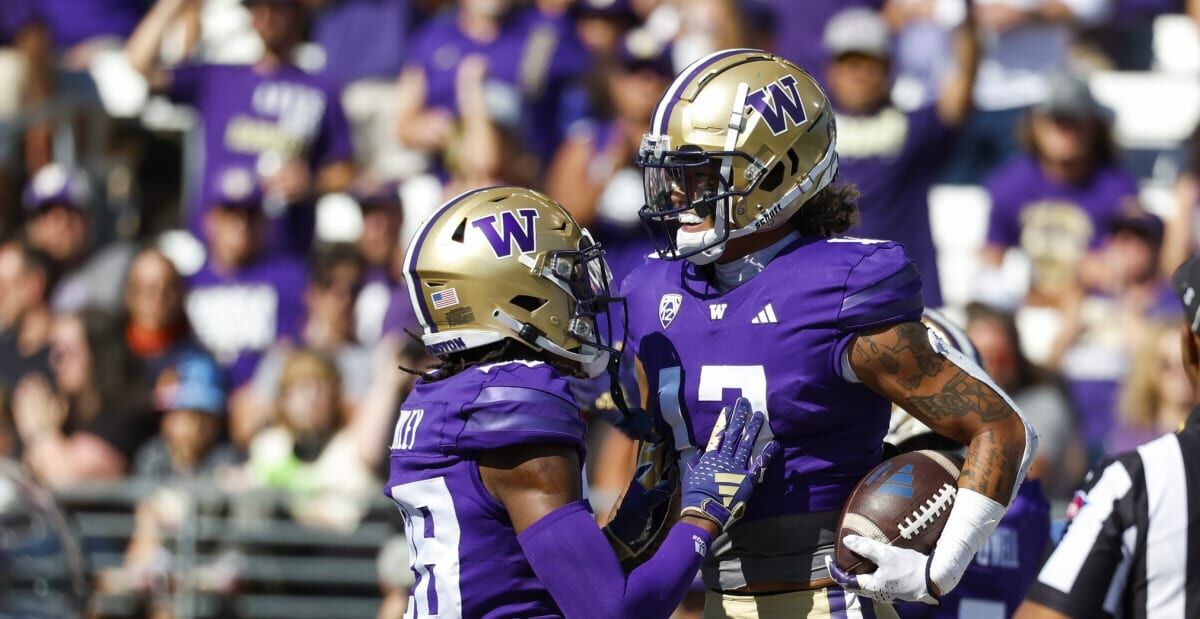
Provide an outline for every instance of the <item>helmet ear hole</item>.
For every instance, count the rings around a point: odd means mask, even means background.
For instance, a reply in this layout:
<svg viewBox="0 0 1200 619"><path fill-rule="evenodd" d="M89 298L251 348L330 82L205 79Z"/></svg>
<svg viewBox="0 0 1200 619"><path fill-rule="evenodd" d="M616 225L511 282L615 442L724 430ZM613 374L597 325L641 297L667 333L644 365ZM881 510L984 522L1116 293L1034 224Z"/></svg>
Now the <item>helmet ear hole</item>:
<svg viewBox="0 0 1200 619"><path fill-rule="evenodd" d="M759 186L763 190L769 192L774 191L782 183L784 176L784 166L782 162L779 162L765 175Z"/></svg>
<svg viewBox="0 0 1200 619"><path fill-rule="evenodd" d="M791 176L795 176L799 170L799 158L794 148L787 150L788 157L791 164Z"/></svg>
<svg viewBox="0 0 1200 619"><path fill-rule="evenodd" d="M510 298L510 303L527 311L532 312L538 309L547 303L548 300L528 295L518 295Z"/></svg>

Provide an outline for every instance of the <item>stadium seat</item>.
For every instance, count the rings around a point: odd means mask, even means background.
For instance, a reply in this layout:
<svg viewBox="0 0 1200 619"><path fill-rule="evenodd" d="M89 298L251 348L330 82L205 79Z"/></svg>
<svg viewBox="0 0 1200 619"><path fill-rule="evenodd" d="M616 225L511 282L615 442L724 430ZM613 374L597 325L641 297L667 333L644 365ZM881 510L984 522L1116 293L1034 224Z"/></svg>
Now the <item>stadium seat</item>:
<svg viewBox="0 0 1200 619"><path fill-rule="evenodd" d="M1177 73L1193 75L1200 73L1200 34L1193 19L1186 15L1169 14L1158 16L1153 23L1153 42L1154 66L1157 71L1168 73Z"/></svg>
<svg viewBox="0 0 1200 619"><path fill-rule="evenodd" d="M1090 85L1096 98L1115 113L1115 137L1121 148L1173 149L1190 135L1200 119L1200 79L1196 76L1164 75L1146 72L1095 72L1090 78Z"/></svg>

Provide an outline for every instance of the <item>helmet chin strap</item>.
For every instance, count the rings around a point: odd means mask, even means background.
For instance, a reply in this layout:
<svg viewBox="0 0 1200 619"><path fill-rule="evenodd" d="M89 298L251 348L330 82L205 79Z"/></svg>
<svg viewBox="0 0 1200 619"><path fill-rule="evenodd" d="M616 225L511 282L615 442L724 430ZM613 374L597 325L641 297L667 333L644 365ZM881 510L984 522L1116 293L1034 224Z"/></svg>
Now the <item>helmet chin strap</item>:
<svg viewBox="0 0 1200 619"><path fill-rule="evenodd" d="M579 353L567 350L549 339L535 329L531 337L525 337L526 325L499 309L494 309L493 317L510 328L516 335L525 341L557 356L578 363L585 374L590 378L596 378L605 372L609 362L610 353L587 344L582 345Z"/></svg>
<svg viewBox="0 0 1200 619"><path fill-rule="evenodd" d="M687 257L687 260L697 265L701 266L713 263L723 254L725 247L725 242L717 242L719 232L715 228L697 232L689 232L682 229L676 231L676 245L680 253L684 253L701 248L703 249Z"/></svg>

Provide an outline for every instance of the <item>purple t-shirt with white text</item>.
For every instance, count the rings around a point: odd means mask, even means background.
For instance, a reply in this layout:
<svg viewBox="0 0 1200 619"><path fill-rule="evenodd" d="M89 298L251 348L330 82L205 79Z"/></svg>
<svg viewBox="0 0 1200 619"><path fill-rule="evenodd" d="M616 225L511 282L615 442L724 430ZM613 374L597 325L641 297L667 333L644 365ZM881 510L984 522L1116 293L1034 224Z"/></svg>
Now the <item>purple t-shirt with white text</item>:
<svg viewBox="0 0 1200 619"><path fill-rule="evenodd" d="M1004 247L1020 247L1035 258L1041 248L1071 245L1092 249L1099 245L1108 226L1118 217L1127 201L1137 195L1137 181L1130 173L1115 165L1101 167L1082 185L1065 185L1048 178L1033 156L1023 156L998 170L986 180L985 185L992 201L986 238L988 243Z"/></svg>
<svg viewBox="0 0 1200 619"><path fill-rule="evenodd" d="M202 127L204 158L202 179L198 194L190 197L191 206L190 225L194 231L200 231L200 217L214 202L215 179L226 170L233 168L256 170L260 157L268 154L277 155L284 161L297 157L307 162L314 173L324 165L352 160L353 154L349 127L337 90L322 79L290 64L268 69L251 65L190 64L173 69L167 94L173 102L195 106ZM284 224L277 233L290 235L298 232ZM289 213L304 211L312 219L311 208L289 208ZM312 227L311 220L290 225Z"/></svg>
<svg viewBox="0 0 1200 619"><path fill-rule="evenodd" d="M942 123L934 106L928 106L906 113L890 106L871 116L838 115L839 181L854 184L861 194L859 199L860 223L847 233L855 236L891 240L903 244L906 253L916 264L922 276L924 302L927 307L939 307L942 303L935 248L932 237L928 201L928 193L939 173L954 132Z"/></svg>
<svg viewBox="0 0 1200 619"><path fill-rule="evenodd" d="M585 425L562 374L542 362L516 361L469 368L453 376L435 381L419 380L401 407L390 445L390 475L383 493L400 507L412 556L414 576L410 606L414 617L544 618L564 616L546 588L535 575L521 547L507 511L480 482L477 456L486 451L525 446L560 445L576 449L583 462Z"/></svg>
<svg viewBox="0 0 1200 619"><path fill-rule="evenodd" d="M226 371L230 388L236 388L251 378L263 353L277 340L298 337L303 315L303 296L308 276L302 262L284 257L265 257L233 272L221 273L209 263L186 280L185 310L196 336Z"/></svg>

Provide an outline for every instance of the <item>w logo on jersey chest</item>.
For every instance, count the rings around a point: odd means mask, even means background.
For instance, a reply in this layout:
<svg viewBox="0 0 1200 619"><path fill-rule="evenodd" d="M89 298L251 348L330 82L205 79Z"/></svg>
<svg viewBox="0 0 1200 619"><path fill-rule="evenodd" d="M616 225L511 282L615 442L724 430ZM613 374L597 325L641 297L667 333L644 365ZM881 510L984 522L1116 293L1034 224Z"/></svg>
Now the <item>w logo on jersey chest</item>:
<svg viewBox="0 0 1200 619"><path fill-rule="evenodd" d="M763 88L749 93L746 100L747 105L758 112L774 135L778 135L787 130L789 121L796 127L807 120L803 99L798 91L795 76L788 75L768 84Z"/></svg>
<svg viewBox="0 0 1200 619"><path fill-rule="evenodd" d="M483 233L497 258L506 258L513 254L513 244L515 243L520 254L534 252L536 245L536 232L535 219L539 216L536 209L521 209L515 212L505 211L497 215L489 215L471 221L471 225Z"/></svg>
<svg viewBox="0 0 1200 619"><path fill-rule="evenodd" d="M716 321L717 320L722 320L725 314L727 308L727 304L722 303L720 304L709 304L710 316L710 320Z"/></svg>

